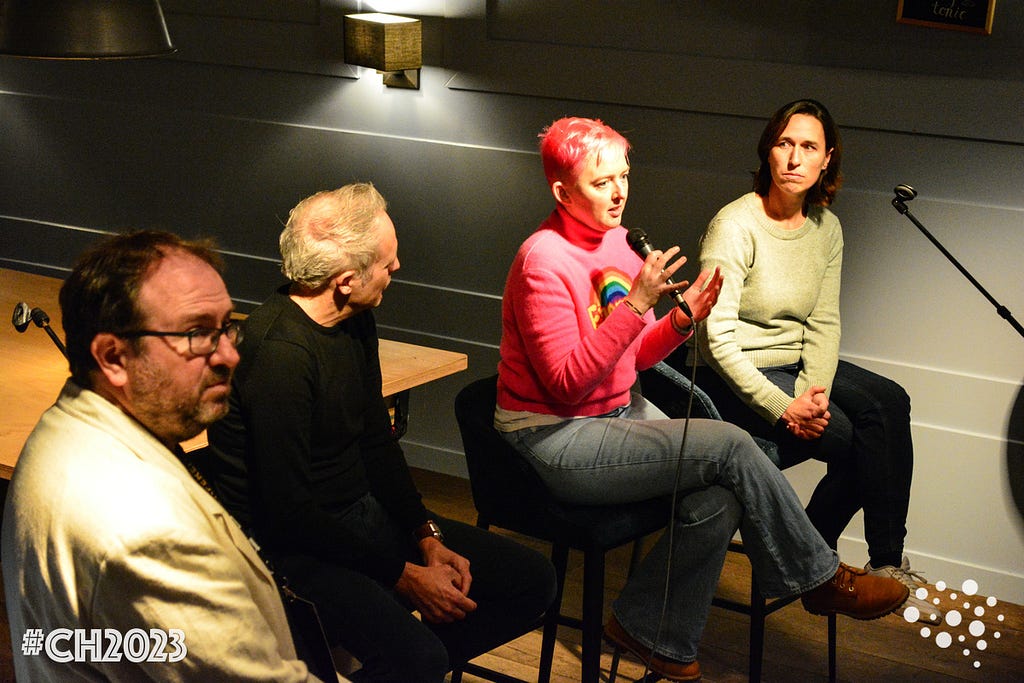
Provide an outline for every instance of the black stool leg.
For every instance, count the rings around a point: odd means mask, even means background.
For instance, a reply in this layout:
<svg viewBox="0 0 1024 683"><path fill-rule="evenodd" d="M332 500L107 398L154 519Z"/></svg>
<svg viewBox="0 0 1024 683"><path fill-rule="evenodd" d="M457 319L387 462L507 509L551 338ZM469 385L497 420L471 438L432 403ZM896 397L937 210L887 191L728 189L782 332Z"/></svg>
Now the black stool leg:
<svg viewBox="0 0 1024 683"><path fill-rule="evenodd" d="M552 549L551 559L556 571L557 585L555 600L545 616L539 665L538 683L548 683L553 665L553 655L556 642L566 575L569 550L568 546L553 544Z"/></svg>
<svg viewBox="0 0 1024 683"><path fill-rule="evenodd" d="M598 683L600 678L600 662L603 627L603 611L605 560L605 553L601 550L584 552L584 582L582 616L582 674L581 683Z"/></svg>
<svg viewBox="0 0 1024 683"><path fill-rule="evenodd" d="M837 618L835 613L828 615L828 649L829 683L835 683L837 680L837 665L836 654L837 632Z"/></svg>
<svg viewBox="0 0 1024 683"><path fill-rule="evenodd" d="M757 683L761 680L766 612L766 602L760 591L756 578L752 576L751 583L750 599L749 652L748 674L750 683Z"/></svg>
<svg viewBox="0 0 1024 683"><path fill-rule="evenodd" d="M620 651L616 646L613 651L609 674L609 683L615 683L617 679L617 669L620 657Z"/></svg>

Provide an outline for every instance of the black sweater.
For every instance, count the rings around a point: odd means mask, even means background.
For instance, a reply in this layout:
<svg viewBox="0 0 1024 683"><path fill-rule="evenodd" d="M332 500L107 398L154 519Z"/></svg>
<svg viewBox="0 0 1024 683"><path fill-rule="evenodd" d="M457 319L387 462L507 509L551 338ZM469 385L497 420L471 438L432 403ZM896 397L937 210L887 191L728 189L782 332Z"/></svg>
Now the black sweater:
<svg viewBox="0 0 1024 683"><path fill-rule="evenodd" d="M368 310L329 328L314 323L288 296L284 286L245 320L245 337L240 346L241 361L234 375L229 416L209 428L210 461L202 464L222 503L272 556L286 554L310 555L354 569L392 587L404 568L404 558L381 554L379 549L350 535L335 521L346 508L369 491L399 524L412 531L427 520L427 513L412 480L403 452L391 433L389 416L382 396L377 336L373 314Z"/></svg>

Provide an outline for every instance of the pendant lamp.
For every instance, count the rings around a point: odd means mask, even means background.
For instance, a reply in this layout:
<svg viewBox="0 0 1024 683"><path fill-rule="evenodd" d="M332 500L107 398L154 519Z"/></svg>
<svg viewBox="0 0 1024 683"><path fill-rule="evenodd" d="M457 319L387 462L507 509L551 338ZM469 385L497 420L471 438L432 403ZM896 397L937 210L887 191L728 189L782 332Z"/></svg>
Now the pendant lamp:
<svg viewBox="0 0 1024 683"><path fill-rule="evenodd" d="M158 0L0 0L0 54L25 57L59 59L97 59L128 58L167 55L174 51Z"/></svg>

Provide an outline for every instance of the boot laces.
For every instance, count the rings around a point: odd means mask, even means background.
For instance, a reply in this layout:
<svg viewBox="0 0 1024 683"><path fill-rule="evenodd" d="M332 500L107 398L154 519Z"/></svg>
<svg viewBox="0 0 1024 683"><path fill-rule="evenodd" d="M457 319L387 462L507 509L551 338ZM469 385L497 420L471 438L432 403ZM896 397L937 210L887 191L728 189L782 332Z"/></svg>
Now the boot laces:
<svg viewBox="0 0 1024 683"><path fill-rule="evenodd" d="M843 563L840 563L836 574L832 580L838 589L853 592L855 589L854 583L858 574L862 573Z"/></svg>
<svg viewBox="0 0 1024 683"><path fill-rule="evenodd" d="M907 586L908 588L915 589L921 584L927 583L923 575L908 568L898 567L891 567L888 573L891 577Z"/></svg>

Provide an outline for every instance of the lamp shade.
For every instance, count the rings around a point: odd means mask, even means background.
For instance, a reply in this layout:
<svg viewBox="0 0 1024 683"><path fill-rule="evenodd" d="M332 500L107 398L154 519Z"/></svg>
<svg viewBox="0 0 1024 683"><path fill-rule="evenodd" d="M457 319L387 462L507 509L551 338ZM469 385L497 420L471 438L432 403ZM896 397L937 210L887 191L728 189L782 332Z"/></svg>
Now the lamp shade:
<svg viewBox="0 0 1024 683"><path fill-rule="evenodd" d="M367 67L386 72L422 68L422 26L420 20L380 13L365 13L344 16L345 61L350 64Z"/></svg>
<svg viewBox="0 0 1024 683"><path fill-rule="evenodd" d="M93 59L156 56L174 52L158 0L0 0L0 54L28 57L63 59Z"/></svg>

